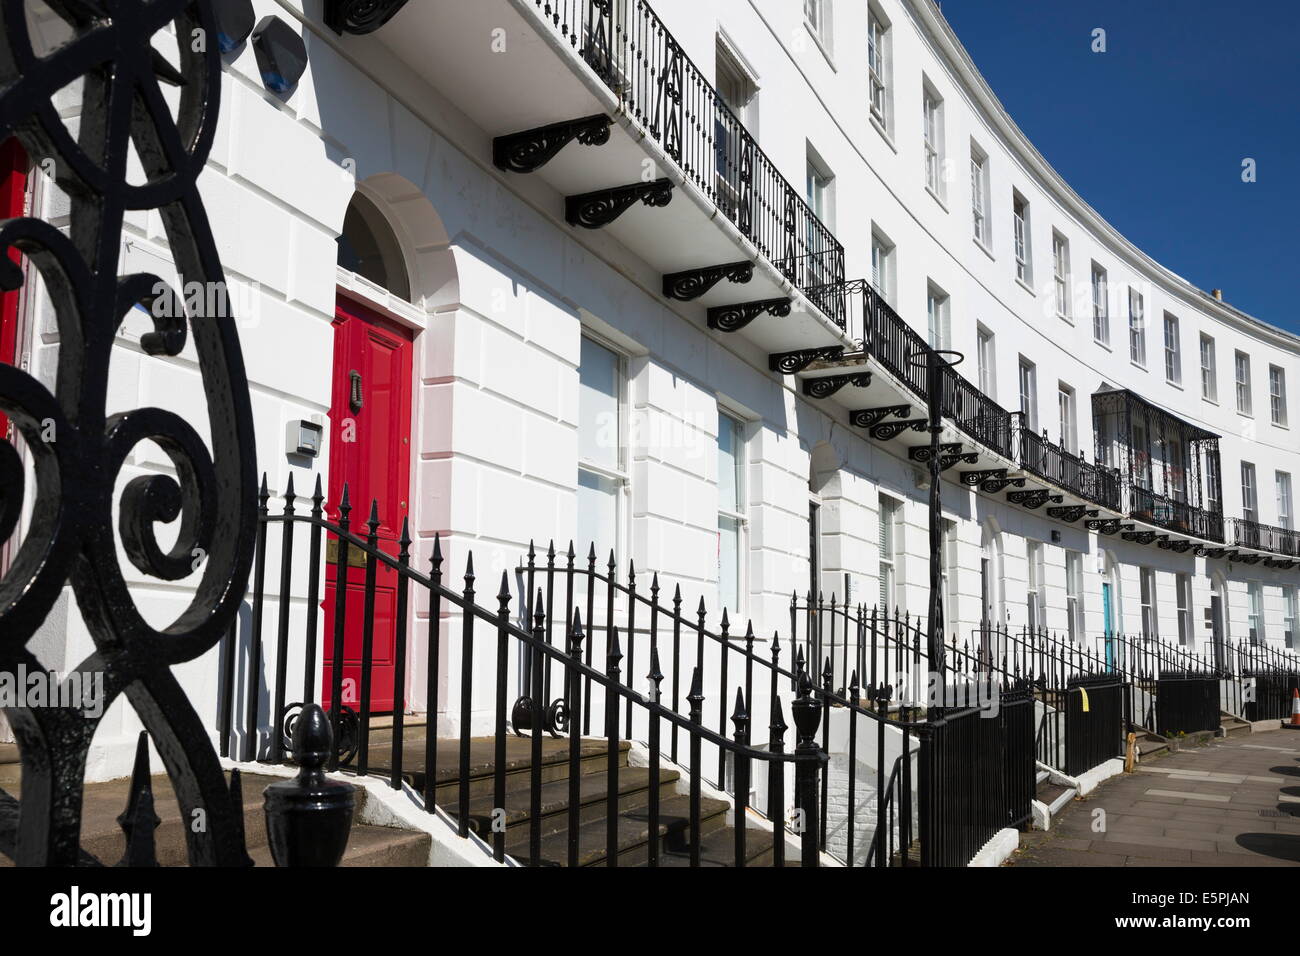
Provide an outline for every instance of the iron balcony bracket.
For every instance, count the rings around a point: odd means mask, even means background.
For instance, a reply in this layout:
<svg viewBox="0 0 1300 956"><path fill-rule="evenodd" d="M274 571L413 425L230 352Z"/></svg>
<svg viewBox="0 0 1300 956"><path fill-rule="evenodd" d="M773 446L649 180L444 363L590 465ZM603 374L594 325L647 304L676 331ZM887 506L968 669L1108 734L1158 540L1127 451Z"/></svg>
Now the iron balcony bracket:
<svg viewBox="0 0 1300 956"><path fill-rule="evenodd" d="M705 294L724 278L735 284L745 284L752 280L753 272L753 262L741 261L689 270L663 275L662 292L665 297L682 301L691 301Z"/></svg>
<svg viewBox="0 0 1300 956"><path fill-rule="evenodd" d="M707 311L707 324L708 328L724 332L735 332L744 328L757 317L765 312L777 317L789 316L791 309L791 299L787 297L769 299L710 308Z"/></svg>
<svg viewBox="0 0 1300 956"><path fill-rule="evenodd" d="M357 35L362 35L374 32L390 20L405 4L408 0L325 0L324 21L329 28L339 35L346 33Z"/></svg>
<svg viewBox="0 0 1300 956"><path fill-rule="evenodd" d="M1075 523L1085 516L1096 517L1099 513L1098 509L1092 509L1085 505L1074 505L1061 507L1049 507L1046 513L1051 517L1067 523Z"/></svg>
<svg viewBox="0 0 1300 956"><path fill-rule="evenodd" d="M910 430L922 433L928 429L928 423L924 420L919 419L914 421L884 422L871 427L870 432L872 438L878 441L888 441L897 437L905 431Z"/></svg>
<svg viewBox="0 0 1300 956"><path fill-rule="evenodd" d="M850 423L856 427L865 428L871 428L890 416L902 419L910 418L912 410L911 405L895 405L875 408L854 410L850 411Z"/></svg>
<svg viewBox="0 0 1300 956"><path fill-rule="evenodd" d="M871 372L846 374L807 379L803 379L802 388L803 394L810 397L821 399L830 397L847 385L864 388L869 387L872 381Z"/></svg>
<svg viewBox="0 0 1300 956"><path fill-rule="evenodd" d="M1119 532L1123 525L1121 519L1090 519L1085 522L1085 526L1089 531L1093 531L1105 535L1113 535Z"/></svg>
<svg viewBox="0 0 1300 956"><path fill-rule="evenodd" d="M493 141L493 164L504 171L519 173L535 172L557 155L567 144L576 139L581 145L598 146L608 142L612 120L605 114L598 114L566 121L495 137Z"/></svg>
<svg viewBox="0 0 1300 956"><path fill-rule="evenodd" d="M825 347L790 351L781 353L774 353L769 356L769 370L788 375L795 374L802 371L817 361L836 361L842 358L844 351L844 346Z"/></svg>
<svg viewBox="0 0 1300 956"><path fill-rule="evenodd" d="M1126 540L1145 545L1151 544L1156 538L1156 532L1147 530L1140 531L1132 530L1128 530L1121 533L1121 537Z"/></svg>
<svg viewBox="0 0 1300 956"><path fill-rule="evenodd" d="M1063 499L1063 495L1053 493L1043 489L1020 490L1007 493L1007 500L1011 503L1020 505L1030 510L1035 510L1041 507L1049 501L1060 503Z"/></svg>
<svg viewBox="0 0 1300 956"><path fill-rule="evenodd" d="M1197 556L1213 559L1221 559L1228 555L1228 548L1216 547L1198 546L1195 552Z"/></svg>
<svg viewBox="0 0 1300 956"><path fill-rule="evenodd" d="M663 207L668 205L672 197L673 184L668 178L662 178L649 182L641 182L569 196L565 200L565 218L569 224L589 229L598 229L610 224L639 201L650 207Z"/></svg>

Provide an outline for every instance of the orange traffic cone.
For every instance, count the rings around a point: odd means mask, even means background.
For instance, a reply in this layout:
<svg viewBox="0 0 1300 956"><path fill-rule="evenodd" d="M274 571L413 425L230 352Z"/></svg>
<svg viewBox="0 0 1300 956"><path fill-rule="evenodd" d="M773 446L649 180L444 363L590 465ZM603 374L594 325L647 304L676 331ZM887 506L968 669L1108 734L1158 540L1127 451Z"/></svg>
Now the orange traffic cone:
<svg viewBox="0 0 1300 956"><path fill-rule="evenodd" d="M1290 723L1283 726L1289 729L1295 729L1300 730L1300 688L1294 688L1293 693L1292 710Z"/></svg>

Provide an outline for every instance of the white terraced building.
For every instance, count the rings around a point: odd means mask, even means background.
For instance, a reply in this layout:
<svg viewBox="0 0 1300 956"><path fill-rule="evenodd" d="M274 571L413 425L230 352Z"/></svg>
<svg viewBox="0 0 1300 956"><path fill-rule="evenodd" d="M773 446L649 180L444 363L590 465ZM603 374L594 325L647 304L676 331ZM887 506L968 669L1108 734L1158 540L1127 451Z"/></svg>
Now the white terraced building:
<svg viewBox="0 0 1300 956"><path fill-rule="evenodd" d="M375 497L386 542L409 520L414 566L428 568L436 534L453 581L472 548L481 595L495 595L503 569L520 598L519 566L531 542L596 551L695 604L786 640L793 591L926 614L929 587L928 466L912 448L926 444L923 345L965 356L944 388L943 577L945 632L967 641L984 626L1053 630L1100 654L1108 634L1155 635L1200 652L1216 637L1290 646L1299 626L1293 476L1300 479L1299 411L1288 392L1300 379L1300 338L1190 284L1125 240L1054 171L999 103L933 0L654 0L390 0L351 20L352 3L255 0L256 21L275 16L305 45L305 72L278 91L252 39L234 35L223 76L221 126L201 185L230 285L252 392L259 460L273 496L322 481L331 515L347 480L358 526ZM192 356L145 357L142 314L119 333L109 409L160 404L202 425L206 414ZM409 686L389 695L373 709L435 714L441 731L460 727L457 649L444 646L438 700L426 693L428 599L418 598L409 625ZM51 380L60 343L36 282L5 302L5 357ZM43 663L60 670L87 655L91 644L68 593L33 644ZM157 215L131 216L120 269L175 277ZM99 729L92 776L124 774L138 723L120 704ZM13 158L5 195L57 220L63 200L44 175ZM139 581L135 596L152 623L169 621L190 582ZM217 650L179 672L206 719L216 708L219 661ZM129 462L128 476L166 470L166 458L144 445ZM292 603L296 662L309 600ZM490 694L472 711L475 729L491 727ZM493 660L474 665L475 687L492 688Z"/></svg>

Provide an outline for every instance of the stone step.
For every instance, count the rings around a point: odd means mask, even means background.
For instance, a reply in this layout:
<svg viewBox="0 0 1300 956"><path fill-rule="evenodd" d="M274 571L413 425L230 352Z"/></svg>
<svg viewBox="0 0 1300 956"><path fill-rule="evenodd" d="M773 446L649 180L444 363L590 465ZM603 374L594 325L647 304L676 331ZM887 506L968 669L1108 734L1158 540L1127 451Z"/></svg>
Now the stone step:
<svg viewBox="0 0 1300 956"><path fill-rule="evenodd" d="M580 776L579 811L579 824L606 819L610 781L607 773L593 773ZM568 777L543 784L541 791L541 818L544 835L568 827L569 783ZM531 830L531 790L528 774L516 774L513 782L507 781L504 818L507 835L515 828ZM651 785L650 771L645 768L624 767L619 770L617 785L619 812L625 813L648 805ZM495 797L486 793L471 800L469 810L471 829L490 842L492 835L492 821ZM658 777L661 803L674 795L676 782L680 779L679 771L660 769ZM442 808L455 817L458 809L454 799Z"/></svg>
<svg viewBox="0 0 1300 956"><path fill-rule="evenodd" d="M452 806L459 797L460 740L456 738L438 738L436 750L436 800L439 806ZM469 768L471 798L494 793L495 739L490 737L471 738ZM425 765L426 738L422 731L403 734L402 759L402 776L417 792L423 793L426 778ZM511 735L506 738L507 790L517 788L516 778L523 775L525 788L531 769L532 740ZM568 779L569 743L568 738L553 738L546 736L542 742L543 783ZM580 770L584 774L604 772L607 768L608 744L605 738L582 738ZM371 775L386 776L391 772L391 737L378 734L371 737L368 768ZM619 741L619 766L626 766L630 743Z"/></svg>
<svg viewBox="0 0 1300 956"><path fill-rule="evenodd" d="M125 853L125 837L116 821L127 805L130 781L124 778L108 782L88 784L84 793L81 838L82 850L94 860L106 865L115 865ZM342 866L371 866L386 865L419 866L427 865L431 837L424 833L354 823ZM187 826L167 775L152 776L155 811L161 822L155 833L155 846L158 860L161 866L187 866L188 858L185 835ZM262 792L266 786L283 778L249 774L242 777L245 839L249 854L257 865L273 865L266 834ZM359 812L364 804L364 790L357 792ZM0 866L13 865L7 857L0 855Z"/></svg>
<svg viewBox="0 0 1300 956"><path fill-rule="evenodd" d="M617 857L619 865L635 865L646 860L650 827L646 810L642 808L619 814L617 830ZM682 846L692 833L689 818L689 796L675 795L661 803L658 830L663 846ZM578 833L578 866L603 865L607 859L607 821L603 814L598 820L580 826ZM568 850L568 830L561 829L542 837L539 861L542 866L567 866ZM727 802L701 796L700 835L704 837L726 826ZM506 852L526 865L530 860L528 827L518 827L507 842Z"/></svg>
<svg viewBox="0 0 1300 956"><path fill-rule="evenodd" d="M1220 724L1225 737L1229 737L1249 735L1252 731L1251 725L1247 722L1242 720L1231 714L1222 713Z"/></svg>
<svg viewBox="0 0 1300 956"><path fill-rule="evenodd" d="M732 867L736 866L735 831L732 826L725 826L704 836L700 846L700 867ZM770 867L774 865L773 852L774 839L772 832L751 828L746 831L745 866L756 867ZM683 841L661 846L659 867L689 867L691 858L689 842ZM798 866L800 862L797 852L787 845L784 866ZM648 866L648 859L642 859L636 866Z"/></svg>

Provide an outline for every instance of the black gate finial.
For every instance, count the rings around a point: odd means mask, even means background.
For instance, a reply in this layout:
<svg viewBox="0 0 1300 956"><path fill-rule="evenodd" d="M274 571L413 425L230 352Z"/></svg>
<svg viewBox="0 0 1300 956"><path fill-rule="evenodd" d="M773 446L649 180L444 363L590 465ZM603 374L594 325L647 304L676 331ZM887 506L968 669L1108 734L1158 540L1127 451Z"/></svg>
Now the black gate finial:
<svg viewBox="0 0 1300 956"><path fill-rule="evenodd" d="M34 467L35 483L26 489L7 467L0 530L12 530L24 495L31 497L31 518L0 587L0 670L42 669L26 645L69 581L96 649L71 674L104 689L96 706L7 709L23 758L23 796L14 858L20 865L76 864L86 756L101 716L119 696L126 695L161 755L186 818L202 809L208 826L186 829L190 863L238 865L246 860L226 781L207 732L171 669L204 654L230 629L247 584L255 532L254 434L245 370L218 252L197 186L215 135L222 67L211 0L124 0L49 4L72 38L51 53L38 52L28 29L25 0L0 0L0 140L14 135L71 200L68 234L35 216L0 222L0 262L15 248L26 256L30 270L0 269L0 286L11 290L38 273L53 310L60 342L53 390L18 368L0 365L0 410L16 423ZM137 305L146 308L154 328L140 339L148 356L176 356L192 341L207 413L207 442L184 416L155 406L107 414L108 375L117 329ZM185 296L152 273L118 274L126 212L158 211ZM157 628L140 613L118 562L117 537L136 571L171 582L198 575L189 603L170 624ZM162 448L175 471L126 481L113 521L116 483L128 454L146 440ZM59 114L54 94L81 79L82 108L75 137ZM176 68L161 71L152 38L171 25ZM159 545L154 525L179 519L176 540L168 549ZM144 182L127 182L132 151L143 168ZM159 83L180 83L173 110ZM0 441L0 467L14 462L16 451Z"/></svg>

